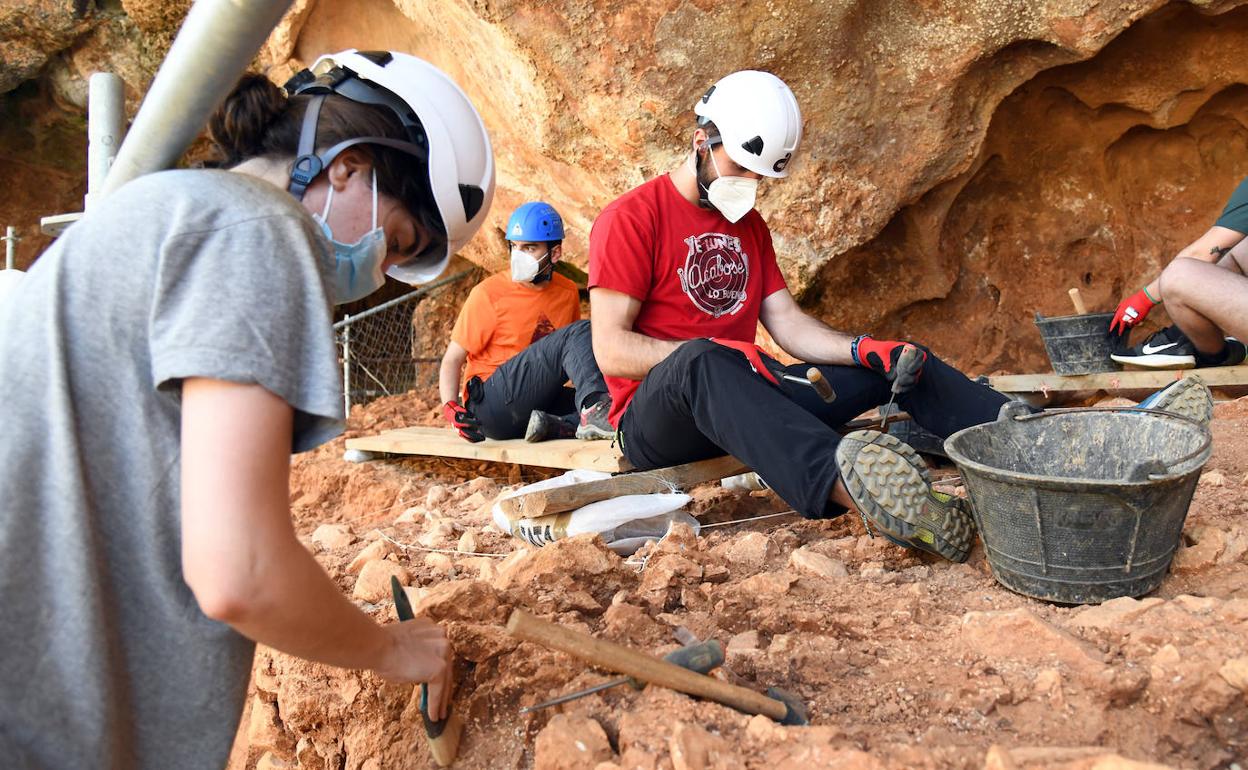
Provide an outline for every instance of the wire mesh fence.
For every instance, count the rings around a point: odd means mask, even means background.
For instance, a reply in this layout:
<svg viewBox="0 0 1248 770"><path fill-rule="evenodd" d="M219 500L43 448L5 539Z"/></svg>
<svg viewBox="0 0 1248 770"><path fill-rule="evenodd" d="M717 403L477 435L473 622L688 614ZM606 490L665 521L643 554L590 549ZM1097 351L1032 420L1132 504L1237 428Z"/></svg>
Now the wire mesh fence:
<svg viewBox="0 0 1248 770"><path fill-rule="evenodd" d="M343 375L344 406L348 412L353 404L366 403L378 397L406 392L418 384L421 367L436 366L441 357L416 356L419 345L412 319L416 306L423 298L471 274L470 269L423 286L414 291L338 322L334 328Z"/></svg>

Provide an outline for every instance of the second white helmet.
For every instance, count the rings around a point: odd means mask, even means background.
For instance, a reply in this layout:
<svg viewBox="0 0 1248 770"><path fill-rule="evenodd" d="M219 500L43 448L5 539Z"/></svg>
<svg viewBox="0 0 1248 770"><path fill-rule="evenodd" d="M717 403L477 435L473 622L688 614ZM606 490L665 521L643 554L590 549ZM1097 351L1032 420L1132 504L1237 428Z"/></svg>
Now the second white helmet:
<svg viewBox="0 0 1248 770"><path fill-rule="evenodd" d="M714 122L728 156L741 167L767 177L779 178L788 177L787 167L800 142L802 131L801 113L793 92L780 78L766 71L743 70L725 76L712 86L694 106L694 112L700 119L699 123Z"/></svg>

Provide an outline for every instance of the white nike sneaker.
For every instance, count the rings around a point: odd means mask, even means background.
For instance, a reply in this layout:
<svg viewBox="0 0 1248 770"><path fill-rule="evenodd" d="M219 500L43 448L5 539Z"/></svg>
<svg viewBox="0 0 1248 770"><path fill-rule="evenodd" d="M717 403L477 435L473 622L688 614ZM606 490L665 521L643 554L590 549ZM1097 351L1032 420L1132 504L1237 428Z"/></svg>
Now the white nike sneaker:
<svg viewBox="0 0 1248 770"><path fill-rule="evenodd" d="M1196 363L1194 346L1178 327L1173 325L1162 329L1150 336L1143 342L1124 351L1111 354L1112 360L1123 364L1158 369L1181 369L1194 368Z"/></svg>

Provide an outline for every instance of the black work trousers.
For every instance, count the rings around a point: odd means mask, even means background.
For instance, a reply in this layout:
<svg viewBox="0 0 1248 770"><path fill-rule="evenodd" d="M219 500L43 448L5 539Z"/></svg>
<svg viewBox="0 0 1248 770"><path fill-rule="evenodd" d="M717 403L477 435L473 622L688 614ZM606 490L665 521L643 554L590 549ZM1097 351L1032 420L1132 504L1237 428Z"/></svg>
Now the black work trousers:
<svg viewBox="0 0 1248 770"><path fill-rule="evenodd" d="M607 396L608 390L593 355L590 321L579 320L542 338L501 365L484 381L474 377L467 383L468 399L464 405L480 419L484 435L491 439L510 439L524 436L532 410L540 410L562 417L574 426L579 424L579 409L593 405ZM564 386L569 379L574 383L574 389Z"/></svg>
<svg viewBox="0 0 1248 770"><path fill-rule="evenodd" d="M639 469L652 469L730 454L750 467L797 512L808 518L830 518L846 510L828 500L839 475L833 455L841 435L832 429L889 400L890 384L883 376L863 367L826 365L817 366L837 394L833 403L827 404L808 386L782 380L779 388L751 370L744 354L706 340L688 341L650 371L620 421L620 440L625 458ZM896 399L920 426L943 438L963 428L994 420L1006 396L974 382L929 352L920 380L912 390ZM786 367L765 356L772 369L805 378L808 363Z"/></svg>

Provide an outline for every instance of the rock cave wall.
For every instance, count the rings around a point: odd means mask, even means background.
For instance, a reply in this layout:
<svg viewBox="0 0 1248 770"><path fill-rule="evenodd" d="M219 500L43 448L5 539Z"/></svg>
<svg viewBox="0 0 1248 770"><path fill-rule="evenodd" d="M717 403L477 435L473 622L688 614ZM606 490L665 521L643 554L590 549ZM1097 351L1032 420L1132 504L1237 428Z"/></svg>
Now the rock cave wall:
<svg viewBox="0 0 1248 770"><path fill-rule="evenodd" d="M697 0L560 0L541 4L500 0L297 0L257 61L278 82L321 52L350 46L411 49L451 73L479 106L495 141L500 183L489 225L463 256L490 270L503 266L502 224L511 208L526 199L543 196L563 211L571 232L565 252L583 267L592 217L617 194L679 162L693 121L691 104L718 75L747 66L773 70L793 86L803 107L807 135L788 181L763 185L759 206L773 228L784 271L803 304L845 330L914 336L971 370L1044 368L1032 313L1064 313L1065 287L1080 285L1091 304L1103 306L1144 279L1207 224L1248 164L1243 118L1245 67L1236 56L1248 31L1242 0L1098 2L1094 0L961 0L957 3L787 0L728 4ZM28 265L48 241L34 235L40 215L79 209L83 190L85 77L94 69L111 68L126 80L132 114L189 2L19 0L0 12L0 157L8 177L0 201L0 224L16 224L29 236L19 247L19 264Z"/></svg>
<svg viewBox="0 0 1248 770"><path fill-rule="evenodd" d="M970 169L901 209L877 237L825 263L805 297L808 306L839 327L935 341L938 350L974 370L1047 371L1048 362L1032 319L1037 311L1047 316L1071 314L1065 288L1079 287L1090 310L1113 310L1119 299L1154 277L1173 255L1212 225L1233 188L1248 174L1248 96L1241 53L1248 40L1248 8L1210 17L1183 6L1169 6L1143 19L1088 61L1046 70L1010 94L996 110L983 145Z"/></svg>

